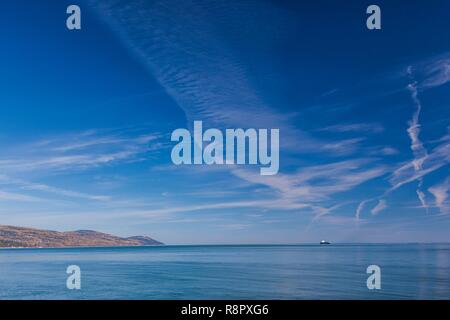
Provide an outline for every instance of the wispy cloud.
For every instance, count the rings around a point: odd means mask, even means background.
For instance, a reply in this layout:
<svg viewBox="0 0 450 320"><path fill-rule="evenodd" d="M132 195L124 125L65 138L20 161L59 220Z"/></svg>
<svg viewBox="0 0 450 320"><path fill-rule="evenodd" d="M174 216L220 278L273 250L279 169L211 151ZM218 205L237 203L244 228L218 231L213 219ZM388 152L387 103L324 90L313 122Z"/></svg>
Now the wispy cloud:
<svg viewBox="0 0 450 320"><path fill-rule="evenodd" d="M7 192L3 191L0 191L0 200L13 201L18 202L16 201L23 202L29 202L42 201L39 198L27 195L16 193Z"/></svg>
<svg viewBox="0 0 450 320"><path fill-rule="evenodd" d="M61 171L85 169L118 162L127 162L141 161L145 160L144 154L152 149L152 144L157 144L160 148L159 141L160 135L156 134L143 134L131 137L120 136L119 134L110 135L92 130L90 131L67 135L61 135L57 137L35 141L22 146L21 150L4 155L0 159L0 169L7 173L29 171L37 171L50 170L56 172Z"/></svg>
<svg viewBox="0 0 450 320"><path fill-rule="evenodd" d="M357 151L360 146L360 143L366 139L362 137L359 138L356 138L348 139L332 142L325 142L321 144L320 149L329 152L330 154L337 155L349 155Z"/></svg>
<svg viewBox="0 0 450 320"><path fill-rule="evenodd" d="M422 80L419 85L421 89L427 89L441 86L447 84L450 80L450 53L446 53L439 56L433 58L429 60L423 62L419 64L413 69L421 76Z"/></svg>
<svg viewBox="0 0 450 320"><path fill-rule="evenodd" d="M450 186L450 178L447 178L441 183L428 188L428 191L434 196L435 200L435 205L439 208L441 213L449 213L450 206L445 202L448 198Z"/></svg>
<svg viewBox="0 0 450 320"><path fill-rule="evenodd" d="M102 201L106 201L111 199L111 197L102 195L93 195L80 192L76 191L68 190L54 187L43 184L34 184L30 183L23 186L24 190L29 190L40 191L68 197L76 198L80 198L84 199Z"/></svg>
<svg viewBox="0 0 450 320"><path fill-rule="evenodd" d="M408 88L411 93L411 97L413 101L416 108L414 112L411 120L409 121L407 131L411 141L411 149L413 153L414 158L412 162L415 171L419 173L422 169L422 166L428 155L427 151L419 137L420 133L420 127L419 118L422 107L421 102L418 97L417 83L414 82L408 85ZM423 207L426 209L427 207L425 196L423 192L422 193L421 188L423 181L421 176L418 180L419 181L416 193Z"/></svg>
<svg viewBox="0 0 450 320"><path fill-rule="evenodd" d="M30 191L37 191L45 194L52 194L67 197L73 198L77 198L89 200L102 201L110 200L110 196L89 194L81 192L59 188L40 183L35 183L26 181L22 179L12 178L4 175L0 175L0 185L6 185L10 187L15 187L16 189ZM27 195L21 195L15 199L19 200L21 199L32 201L30 200L36 201L37 199L42 200L36 197L31 197Z"/></svg>
<svg viewBox="0 0 450 320"><path fill-rule="evenodd" d="M384 127L381 124L377 123L352 123L348 124L339 124L328 126L317 130L319 131L336 132L341 133L345 132L368 133L379 133L384 131Z"/></svg>
<svg viewBox="0 0 450 320"><path fill-rule="evenodd" d="M250 224L234 223L236 224L225 224L219 225L223 228L231 230L240 230L245 229L251 226Z"/></svg>
<svg viewBox="0 0 450 320"><path fill-rule="evenodd" d="M383 175L387 172L387 167L376 165L371 163L370 159L355 159L315 166L309 166L290 174L279 174L275 176L261 176L251 171L242 169L236 169L231 172L237 176L252 183L266 186L280 199L278 203L286 208L293 208L297 205L305 206L310 208L314 214L311 222L329 214L348 202L333 200L333 197L342 192L350 190L365 182ZM359 211L356 218L359 219Z"/></svg>
<svg viewBox="0 0 450 320"><path fill-rule="evenodd" d="M86 135L71 137L76 139L70 142L58 145L50 149L56 151L67 152L69 151L86 149L90 147L95 147L97 148L103 145L108 145L133 144L145 144L155 140L159 137L155 134L146 134L148 135L143 135L133 138L120 138L115 136L95 137L87 137L87 139L82 139ZM52 142L47 142L48 146ZM53 141L57 144L58 144L58 141Z"/></svg>
<svg viewBox="0 0 450 320"><path fill-rule="evenodd" d="M250 182L267 186L280 193L283 198L293 198L311 201L324 199L328 196L332 194L348 190L364 182L382 175L387 171L384 166L370 165L370 159L354 159L313 166L309 166L301 169L289 174L280 174L268 177L254 174L254 172L244 169L235 169L231 172L237 176Z"/></svg>
<svg viewBox="0 0 450 320"><path fill-rule="evenodd" d="M299 203L295 204L291 203L287 207L288 202L278 199L269 200L231 201L216 202L188 205L166 205L162 207L130 211L128 211L123 216L132 217L140 217L144 218L149 217L167 217L171 215L182 213L196 213L204 211L244 208L274 209L283 210L288 210L311 209L311 205Z"/></svg>
<svg viewBox="0 0 450 320"><path fill-rule="evenodd" d="M361 218L362 211L367 203L372 200L368 199L360 202L357 207L355 214L356 221L359 222Z"/></svg>
<svg viewBox="0 0 450 320"><path fill-rule="evenodd" d="M0 170L4 173L0 175L0 184L7 187L13 191L2 191L1 199L13 201L48 201L52 198L55 203L62 199L82 199L90 201L105 201L112 200L110 196L94 194L70 189L52 186L45 183L33 182L18 177L32 173L35 180L55 173L68 174L82 170L122 163L127 163L146 160L146 153L156 145L160 143L160 135L156 133L133 133L117 130L112 131L93 129L77 133L63 134L53 137L31 141L22 145L14 145L14 148L0 156Z"/></svg>
<svg viewBox="0 0 450 320"><path fill-rule="evenodd" d="M408 88L411 93L411 96L415 106L415 110L413 114L412 118L409 122L409 127L407 128L407 132L411 140L411 150L413 151L414 157L413 163L414 167L417 171L421 170L422 164L425 160L427 156L427 151L419 137L420 133L420 127L419 118L422 107L422 105L418 97L417 87L416 83L408 84Z"/></svg>
<svg viewBox="0 0 450 320"><path fill-rule="evenodd" d="M448 133L442 137L439 144L428 152L426 158L419 162L420 166L414 160L403 164L393 171L393 172L389 178L389 180L393 186L387 191L389 192L393 191L406 184L417 180L421 180L422 178L430 173L435 171L450 163L450 138L450 133Z"/></svg>
<svg viewBox="0 0 450 320"><path fill-rule="evenodd" d="M427 204L426 195L421 189L424 176L441 168L450 162L450 134L448 133L436 141L440 143L429 153L420 138L421 125L419 119L422 108L422 104L418 96L419 92L419 88L423 90L434 87L446 84L450 79L448 75L450 59L450 55L445 55L434 61L420 64L419 70L423 78L425 74L425 80L412 82L406 87L409 91L415 107L411 120L408 123L407 133L411 141L410 147L413 152L413 160L402 165L393 171L389 179L392 187L385 191L383 197L404 185L417 180L418 184L416 194L421 204L421 207L425 209L427 213L430 206ZM446 196L445 186L441 185L427 189L436 197L436 205ZM371 210L372 214L377 214L386 208L385 200L381 199L376 206ZM366 204L376 198L362 201L356 211L356 219L359 220L362 210ZM409 78L414 77L416 68L409 66L406 72Z"/></svg>
<svg viewBox="0 0 450 320"><path fill-rule="evenodd" d="M359 221L363 210L366 204L374 200L378 199L378 204L370 211L374 216L386 208L386 204L385 200L379 198L387 195L406 184L416 181L418 181L418 185L416 190L416 194L423 208L428 212L429 206L426 200L426 194L421 190L424 176L441 168L450 162L450 134L448 133L437 141L439 143L435 148L428 152L420 138L421 126L419 119L422 109L422 104L418 96L420 90L424 90L446 84L450 79L449 72L450 58L450 54L446 54L439 57L419 64L415 66L409 66L406 70L406 75L410 78L418 77L421 79L412 81L407 87L415 108L411 119L408 123L407 133L411 142L410 147L413 153L413 159L410 161L401 165L394 170L388 179L393 186L387 190L380 196L364 200L360 202L356 210L355 215L356 220ZM436 186L427 190L435 195L437 204L446 195L445 186ZM396 154L397 150L388 148L384 154Z"/></svg>
<svg viewBox="0 0 450 320"><path fill-rule="evenodd" d="M93 4L112 27L122 38L128 47L139 56L156 78L184 111L190 124L199 118L212 127L252 127L257 128L282 127L287 133L291 132L307 141L306 134L293 128L289 121L289 116L281 114L271 108L260 98L248 79L246 71L230 48L227 48L214 32L215 28L211 24L207 4L201 5L192 1L186 1L170 7L161 1L144 2L138 1L131 1L120 7L114 1ZM229 14L224 7L223 16ZM214 3L209 3L212 11Z"/></svg>
<svg viewBox="0 0 450 320"><path fill-rule="evenodd" d="M144 2L140 1L130 1L123 5L114 1L105 1L100 3L92 1L92 5L119 36L127 48L135 54L184 112L189 126L195 120L202 120L207 127L226 128L279 128L281 136L280 142L282 150L341 157L353 155L360 150L366 137L362 136L348 139L330 138L326 141L313 136L295 125L292 114L288 114L269 104L261 95L235 50L227 45L216 32L217 28L212 24L218 19L212 19L211 12L221 13L220 22L226 21L234 12L228 12L226 6L217 11L214 2L199 4L192 1L185 1L169 8L161 1ZM385 166L369 164L367 160L352 159L347 161L307 167L271 177L262 177L247 169L231 167L226 168L232 175L253 185L267 187L273 194L273 198L251 202L231 201L227 204L173 207L167 209L167 213L187 211L220 209L226 207L253 206L288 210L300 208L310 208L317 213L324 212L334 204L325 206L322 202L330 200L331 196L337 193L349 190L367 181L383 175L388 171ZM335 132L380 133L385 129L379 123L347 123L327 127L322 131ZM273 14L277 11L268 4L261 4L266 12Z"/></svg>
<svg viewBox="0 0 450 320"><path fill-rule="evenodd" d="M194 1L184 1L174 6L167 6L164 1L129 1L122 4L115 1L106 1L100 2L92 1L92 6L97 9L100 15L120 37L127 48L136 55L184 112L188 121L188 126L192 126L193 120L202 120L205 126L219 128L279 128L281 133L280 147L285 150L297 152L328 153L342 155L354 152L358 146L359 139L324 141L299 128L293 121L293 114L279 111L278 106L272 106L263 98L251 78L235 49L228 46L217 32L217 26L213 23L223 23L222 27L230 28L235 26L226 24L235 14L237 9L232 10L213 1L201 4ZM254 4L253 10L258 10L262 14L270 14L272 19L286 23L288 18L285 11L277 17L277 7L265 2ZM236 2L232 7L240 5ZM220 17L213 16L217 13Z"/></svg>
<svg viewBox="0 0 450 320"><path fill-rule="evenodd" d="M373 215L377 215L382 211L387 208L387 205L385 200L381 199L382 200L379 200L376 206L371 210L371 214Z"/></svg>

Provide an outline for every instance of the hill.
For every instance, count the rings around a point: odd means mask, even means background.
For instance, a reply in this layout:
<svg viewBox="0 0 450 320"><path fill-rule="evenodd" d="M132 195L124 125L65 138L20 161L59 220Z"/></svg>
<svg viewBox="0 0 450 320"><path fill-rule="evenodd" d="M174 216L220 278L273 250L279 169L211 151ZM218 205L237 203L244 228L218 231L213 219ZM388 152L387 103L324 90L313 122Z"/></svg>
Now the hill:
<svg viewBox="0 0 450 320"><path fill-rule="evenodd" d="M0 247L25 247L29 248L36 247L67 247L112 246L138 246L161 245L164 244L147 236L136 236L124 238L105 233L89 230L82 230L66 232L62 232L12 226L0 225Z"/></svg>

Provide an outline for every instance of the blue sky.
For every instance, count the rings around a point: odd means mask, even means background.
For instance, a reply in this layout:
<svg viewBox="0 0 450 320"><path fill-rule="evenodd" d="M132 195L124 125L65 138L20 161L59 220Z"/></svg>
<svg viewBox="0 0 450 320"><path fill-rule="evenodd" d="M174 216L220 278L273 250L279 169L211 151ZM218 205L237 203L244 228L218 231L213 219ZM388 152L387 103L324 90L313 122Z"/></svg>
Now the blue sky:
<svg viewBox="0 0 450 320"><path fill-rule="evenodd" d="M82 30L69 32L65 27L67 1L42 1L38 3L20 0L3 6L0 32L4 45L0 55L2 73L0 91L0 223L60 230L91 229L123 235L145 234L167 243L281 243L316 242L324 238L334 242L417 242L450 241L449 161L450 157L450 26L448 1L377 2L382 11L382 30L370 31L365 26L367 2L318 1L308 4L298 1L76 1L82 12ZM191 127L194 120L202 120L206 128L280 128L280 174L262 177L254 166L174 166L170 159L172 130Z"/></svg>

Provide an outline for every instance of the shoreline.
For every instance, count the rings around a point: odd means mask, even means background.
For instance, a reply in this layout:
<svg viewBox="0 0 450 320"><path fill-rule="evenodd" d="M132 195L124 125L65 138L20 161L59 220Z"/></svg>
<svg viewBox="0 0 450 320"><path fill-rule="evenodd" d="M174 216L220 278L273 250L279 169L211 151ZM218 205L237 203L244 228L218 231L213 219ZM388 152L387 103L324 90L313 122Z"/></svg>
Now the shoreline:
<svg viewBox="0 0 450 320"><path fill-rule="evenodd" d="M88 248L130 248L137 247L135 248L148 247L156 247L167 246L164 244L158 244L154 245L145 245L131 246L127 245L119 246L121 245L115 246L73 246L53 247L0 247L0 250L4 250L11 249L15 250L18 249L67 249Z"/></svg>
<svg viewBox="0 0 450 320"><path fill-rule="evenodd" d="M86 249L93 248L91 249L114 248L151 248L158 247L156 248L165 247L274 247L305 246L311 246L331 248L338 246L370 246L403 245L450 245L450 242L431 242L427 243L413 242L405 242L403 243L336 243L325 246L318 243L309 243L287 244L167 244L147 245L127 246L129 245L107 246L75 246L53 247L0 247L0 250L16 250L39 249Z"/></svg>

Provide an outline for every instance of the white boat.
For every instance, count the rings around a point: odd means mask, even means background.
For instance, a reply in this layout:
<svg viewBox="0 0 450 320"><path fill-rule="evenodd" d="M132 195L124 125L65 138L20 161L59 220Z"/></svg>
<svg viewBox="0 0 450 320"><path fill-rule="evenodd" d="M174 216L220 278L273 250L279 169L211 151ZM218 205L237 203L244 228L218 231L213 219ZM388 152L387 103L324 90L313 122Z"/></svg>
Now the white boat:
<svg viewBox="0 0 450 320"><path fill-rule="evenodd" d="M329 245L330 243L330 242L323 240L319 242L321 243L319 244L324 245Z"/></svg>

